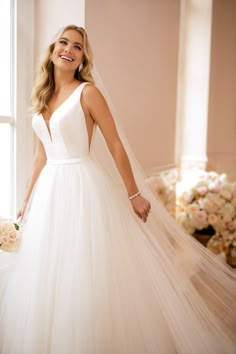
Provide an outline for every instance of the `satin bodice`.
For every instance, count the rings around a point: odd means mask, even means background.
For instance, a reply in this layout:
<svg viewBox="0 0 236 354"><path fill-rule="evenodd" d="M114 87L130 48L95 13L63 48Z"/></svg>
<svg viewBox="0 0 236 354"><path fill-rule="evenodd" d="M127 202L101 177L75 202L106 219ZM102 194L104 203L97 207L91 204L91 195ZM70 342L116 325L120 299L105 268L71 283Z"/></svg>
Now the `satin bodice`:
<svg viewBox="0 0 236 354"><path fill-rule="evenodd" d="M82 83L71 94L52 114L48 126L47 125L42 114L38 113L34 114L32 122L33 129L39 138L43 143L48 160L75 159L85 158L89 156L89 143L86 122L80 99L83 88L88 83Z"/></svg>

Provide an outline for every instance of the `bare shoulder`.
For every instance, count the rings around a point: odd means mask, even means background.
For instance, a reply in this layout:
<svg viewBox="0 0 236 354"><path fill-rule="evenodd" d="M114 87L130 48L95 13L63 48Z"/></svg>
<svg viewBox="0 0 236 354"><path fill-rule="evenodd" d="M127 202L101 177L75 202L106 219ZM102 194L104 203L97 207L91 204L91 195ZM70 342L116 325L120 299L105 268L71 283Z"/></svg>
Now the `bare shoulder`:
<svg viewBox="0 0 236 354"><path fill-rule="evenodd" d="M84 105L86 106L90 106L91 104L106 103L105 99L101 92L95 85L91 84L87 84L83 89L82 96L82 100Z"/></svg>
<svg viewBox="0 0 236 354"><path fill-rule="evenodd" d="M82 97L81 103L85 113L89 115L101 128L110 121L112 125L113 124L112 119L113 121L112 116L107 103L103 95L99 89L95 86L90 84L84 87L84 91Z"/></svg>
<svg viewBox="0 0 236 354"><path fill-rule="evenodd" d="M101 91L97 88L95 84L89 83L88 84L87 83L83 89L83 93L86 95L92 95L90 96L97 95L102 95Z"/></svg>

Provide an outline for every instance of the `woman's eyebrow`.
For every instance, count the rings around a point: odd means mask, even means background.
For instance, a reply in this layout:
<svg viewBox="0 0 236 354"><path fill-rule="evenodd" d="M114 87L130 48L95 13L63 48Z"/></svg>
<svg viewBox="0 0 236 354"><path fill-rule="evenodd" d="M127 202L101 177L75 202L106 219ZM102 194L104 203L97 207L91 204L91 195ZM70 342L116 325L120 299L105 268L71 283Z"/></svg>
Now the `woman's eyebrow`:
<svg viewBox="0 0 236 354"><path fill-rule="evenodd" d="M69 40L65 37L60 37L60 41L62 39L67 41ZM84 46L79 42L74 42L74 44L80 45L82 47Z"/></svg>
<svg viewBox="0 0 236 354"><path fill-rule="evenodd" d="M82 47L84 46L79 42L74 42L74 44L80 45Z"/></svg>

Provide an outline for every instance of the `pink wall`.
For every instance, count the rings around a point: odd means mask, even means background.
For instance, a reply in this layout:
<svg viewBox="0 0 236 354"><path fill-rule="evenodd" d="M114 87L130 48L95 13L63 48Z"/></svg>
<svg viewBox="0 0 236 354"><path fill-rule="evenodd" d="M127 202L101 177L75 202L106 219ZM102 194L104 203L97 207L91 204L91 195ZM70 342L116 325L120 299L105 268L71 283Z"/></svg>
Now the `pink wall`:
<svg viewBox="0 0 236 354"><path fill-rule="evenodd" d="M211 65L210 76L209 114L208 127L208 143L207 148L209 163L209 169L215 169L220 172L225 172L229 174L232 179L236 179L236 99L235 95L236 89L236 0L230 0L225 1L219 0L214 0L213 5L212 30Z"/></svg>
<svg viewBox="0 0 236 354"><path fill-rule="evenodd" d="M93 50L96 64L113 102L120 116L128 138L142 166L148 169L175 163L175 131L177 84L178 52L179 20L179 0L150 0L146 1L136 0L123 0L117 1L99 0L87 0L85 10L85 24Z"/></svg>

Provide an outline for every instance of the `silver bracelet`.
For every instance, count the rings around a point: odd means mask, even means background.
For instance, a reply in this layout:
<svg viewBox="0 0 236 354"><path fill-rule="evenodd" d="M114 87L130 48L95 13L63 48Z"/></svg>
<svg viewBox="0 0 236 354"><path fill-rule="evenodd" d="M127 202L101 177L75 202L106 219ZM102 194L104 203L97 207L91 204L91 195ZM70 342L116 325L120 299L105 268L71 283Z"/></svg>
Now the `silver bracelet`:
<svg viewBox="0 0 236 354"><path fill-rule="evenodd" d="M134 199L136 197L142 193L139 191L133 195L130 196L129 199L130 200Z"/></svg>

